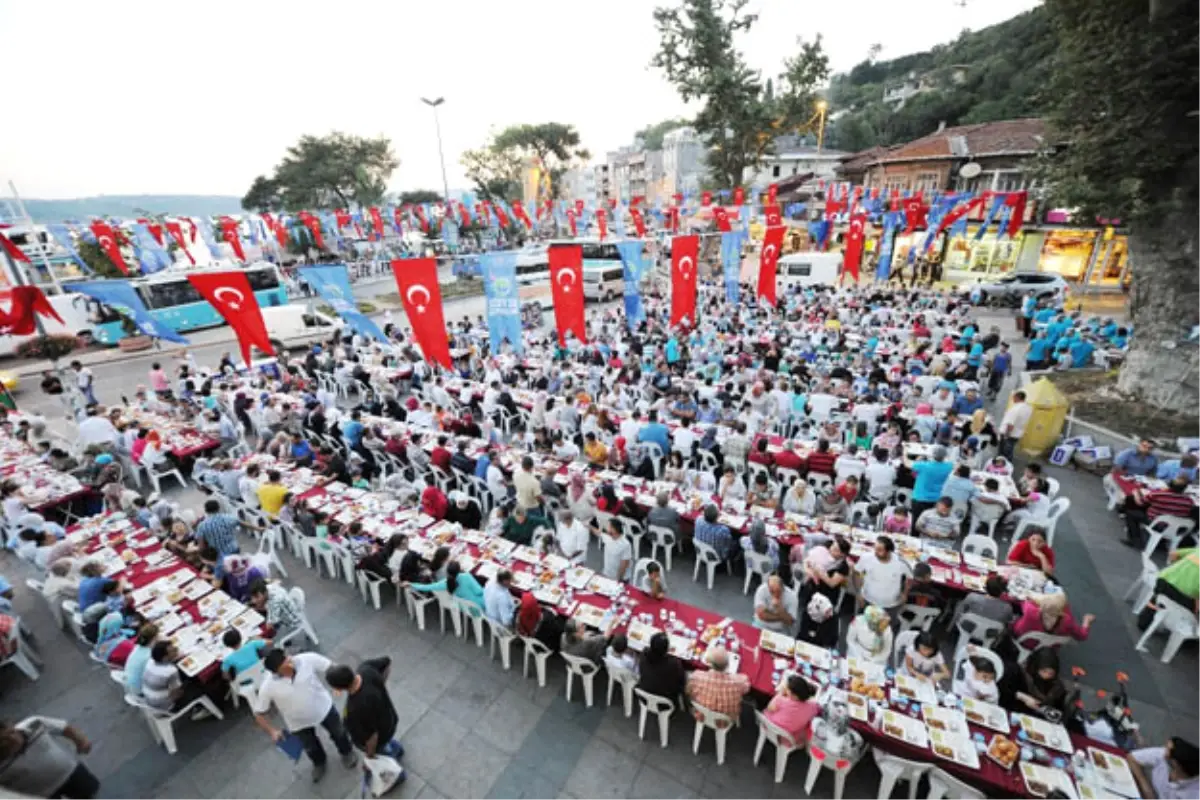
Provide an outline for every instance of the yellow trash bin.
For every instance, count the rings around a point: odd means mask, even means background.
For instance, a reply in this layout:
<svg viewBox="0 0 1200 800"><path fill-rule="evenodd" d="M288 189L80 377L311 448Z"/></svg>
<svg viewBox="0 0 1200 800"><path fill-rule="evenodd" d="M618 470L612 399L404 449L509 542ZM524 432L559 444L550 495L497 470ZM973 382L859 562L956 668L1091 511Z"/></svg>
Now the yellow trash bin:
<svg viewBox="0 0 1200 800"><path fill-rule="evenodd" d="M1032 408L1032 415L1022 437L1018 443L1018 448L1024 453L1030 456L1038 456L1050 451L1060 438L1069 410L1069 401L1048 379L1043 377L1025 388L1026 401Z"/></svg>

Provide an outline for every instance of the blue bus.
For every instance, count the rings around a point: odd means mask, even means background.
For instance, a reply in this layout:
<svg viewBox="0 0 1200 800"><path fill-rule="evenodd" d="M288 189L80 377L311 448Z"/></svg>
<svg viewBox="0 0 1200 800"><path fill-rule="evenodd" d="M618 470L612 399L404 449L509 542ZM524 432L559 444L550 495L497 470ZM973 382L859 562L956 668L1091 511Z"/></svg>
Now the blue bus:
<svg viewBox="0 0 1200 800"><path fill-rule="evenodd" d="M154 319L162 322L181 332L224 325L225 321L213 307L201 296L187 279L188 272L169 271L131 281ZM286 286L275 265L263 263L244 267L244 271L260 307L280 306L289 303ZM120 315L102 306L93 328L94 339L105 344L114 344L125 336Z"/></svg>

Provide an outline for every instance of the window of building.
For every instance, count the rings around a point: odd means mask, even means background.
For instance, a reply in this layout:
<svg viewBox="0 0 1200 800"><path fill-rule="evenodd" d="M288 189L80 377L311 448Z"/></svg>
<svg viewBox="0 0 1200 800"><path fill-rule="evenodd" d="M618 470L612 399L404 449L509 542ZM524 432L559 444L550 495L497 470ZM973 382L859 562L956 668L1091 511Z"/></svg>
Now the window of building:
<svg viewBox="0 0 1200 800"><path fill-rule="evenodd" d="M775 164L772 168L772 177L778 178L780 175L780 166Z"/></svg>
<svg viewBox="0 0 1200 800"><path fill-rule="evenodd" d="M1028 184L1024 175L1021 171L1015 170L1009 171L1002 171L997 174L995 185L995 190L1001 192L1018 191L1028 188Z"/></svg>
<svg viewBox="0 0 1200 800"><path fill-rule="evenodd" d="M892 190L902 191L907 191L909 187L909 183L907 177L903 176L887 176L885 179L884 188L889 195Z"/></svg>
<svg viewBox="0 0 1200 800"><path fill-rule="evenodd" d="M940 178L940 174L936 172L924 172L917 175L913 188L918 191L925 192L931 192L939 188Z"/></svg>

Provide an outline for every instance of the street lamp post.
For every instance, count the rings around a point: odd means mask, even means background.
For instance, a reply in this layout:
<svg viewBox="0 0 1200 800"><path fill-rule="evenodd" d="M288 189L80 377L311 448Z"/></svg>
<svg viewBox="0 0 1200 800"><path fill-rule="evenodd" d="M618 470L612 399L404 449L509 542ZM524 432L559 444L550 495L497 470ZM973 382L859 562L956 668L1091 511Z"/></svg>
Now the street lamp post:
<svg viewBox="0 0 1200 800"><path fill-rule="evenodd" d="M443 180L444 198L448 210L450 200L448 188L442 141L440 130L440 121L438 111L438 107L444 103L444 97L439 97L433 100L422 97L421 101L425 104L433 109L438 144L439 158Z"/></svg>
<svg viewBox="0 0 1200 800"><path fill-rule="evenodd" d="M819 155L822 149L827 107L827 103L824 99L817 102L817 108L819 116L818 129L817 153Z"/></svg>

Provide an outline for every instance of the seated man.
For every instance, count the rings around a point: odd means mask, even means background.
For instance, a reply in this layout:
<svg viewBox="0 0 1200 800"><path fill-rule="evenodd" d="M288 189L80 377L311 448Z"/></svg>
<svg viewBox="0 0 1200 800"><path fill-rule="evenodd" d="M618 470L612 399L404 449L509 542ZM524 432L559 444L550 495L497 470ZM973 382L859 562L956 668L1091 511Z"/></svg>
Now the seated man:
<svg viewBox="0 0 1200 800"><path fill-rule="evenodd" d="M728 656L723 646L709 647L706 656L710 669L693 671L687 682L687 694L692 701L712 711L730 716L736 719L740 716L742 698L747 694L750 688L749 676L739 673L728 673Z"/></svg>
<svg viewBox="0 0 1200 800"><path fill-rule="evenodd" d="M797 593L784 586L781 577L777 574L770 574L755 592L753 610L753 623L756 627L793 636L799 615L799 599Z"/></svg>
<svg viewBox="0 0 1200 800"><path fill-rule="evenodd" d="M1158 468L1158 459L1153 453L1155 445L1153 440L1143 437L1135 448L1129 448L1120 452L1114 460L1113 472L1118 475L1141 476L1153 476Z"/></svg>
<svg viewBox="0 0 1200 800"><path fill-rule="evenodd" d="M1145 536L1143 525L1151 523L1159 517L1166 515L1187 519L1196 517L1196 505L1186 493L1188 482L1184 476L1177 476L1163 489L1148 491L1140 487L1126 499L1124 506L1127 529L1127 537L1121 541L1128 546L1139 548L1144 546Z"/></svg>

